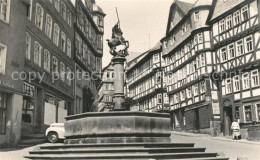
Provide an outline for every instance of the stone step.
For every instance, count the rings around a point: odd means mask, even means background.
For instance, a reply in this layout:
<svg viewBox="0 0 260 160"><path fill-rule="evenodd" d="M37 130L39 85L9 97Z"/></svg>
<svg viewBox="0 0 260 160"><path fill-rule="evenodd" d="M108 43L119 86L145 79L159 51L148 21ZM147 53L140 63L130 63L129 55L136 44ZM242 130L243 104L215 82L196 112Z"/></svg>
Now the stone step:
<svg viewBox="0 0 260 160"><path fill-rule="evenodd" d="M44 146L40 146L40 149L57 149L74 148L84 148L101 147L138 147L136 146L147 148L153 148L170 147L194 147L194 143L126 143L128 144L120 143L102 143L98 144L68 144L56 145Z"/></svg>
<svg viewBox="0 0 260 160"><path fill-rule="evenodd" d="M185 147L182 147L178 148L105 148L99 149L101 148L81 149L69 149L63 150L65 149L59 150L47 150L31 151L28 153L33 154L64 154L73 153L77 154L84 153L120 153L118 154L127 153L141 152L150 153L174 153L193 152L205 152L205 148L201 148Z"/></svg>
<svg viewBox="0 0 260 160"><path fill-rule="evenodd" d="M172 159L189 158L193 158L197 159L197 158L216 157L217 155L217 153L213 153L195 152L191 152L187 153L170 153L152 154L148 154L144 153L134 154L96 154L92 155L86 154L66 154L60 155L54 154L34 155L25 156L25 158L34 159L46 159L44 160L51 159L53 160L56 159L62 160L81 159L85 160L90 159L145 159L143 158L152 159L167 159L171 158Z"/></svg>

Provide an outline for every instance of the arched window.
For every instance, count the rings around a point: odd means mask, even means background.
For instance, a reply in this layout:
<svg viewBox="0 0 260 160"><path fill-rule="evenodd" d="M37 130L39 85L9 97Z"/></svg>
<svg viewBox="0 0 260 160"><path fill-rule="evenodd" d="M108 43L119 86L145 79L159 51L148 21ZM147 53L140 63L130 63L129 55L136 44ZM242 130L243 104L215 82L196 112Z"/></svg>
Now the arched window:
<svg viewBox="0 0 260 160"><path fill-rule="evenodd" d="M45 33L51 40L52 30L52 19L50 15L48 13L46 16L46 24L45 29Z"/></svg>
<svg viewBox="0 0 260 160"><path fill-rule="evenodd" d="M53 40L54 44L58 46L59 44L59 40L60 28L59 27L55 22L54 27Z"/></svg>
<svg viewBox="0 0 260 160"><path fill-rule="evenodd" d="M66 20L66 6L64 2L62 0L61 7L61 14L64 20Z"/></svg>
<svg viewBox="0 0 260 160"><path fill-rule="evenodd" d="M42 30L43 18L44 11L41 5L37 3L36 6L35 22L35 24L38 28Z"/></svg>

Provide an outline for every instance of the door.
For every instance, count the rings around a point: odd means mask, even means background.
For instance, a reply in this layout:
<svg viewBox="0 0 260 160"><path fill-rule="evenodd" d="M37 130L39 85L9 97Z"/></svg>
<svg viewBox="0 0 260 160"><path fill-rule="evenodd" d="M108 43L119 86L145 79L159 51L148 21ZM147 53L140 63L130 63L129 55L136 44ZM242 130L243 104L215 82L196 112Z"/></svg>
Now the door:
<svg viewBox="0 0 260 160"><path fill-rule="evenodd" d="M198 109L194 109L194 131L195 133L199 133L200 132L200 128L199 115L199 110Z"/></svg>
<svg viewBox="0 0 260 160"><path fill-rule="evenodd" d="M226 136L230 136L232 134L231 131L232 117L232 107L225 107L224 110L224 135Z"/></svg>

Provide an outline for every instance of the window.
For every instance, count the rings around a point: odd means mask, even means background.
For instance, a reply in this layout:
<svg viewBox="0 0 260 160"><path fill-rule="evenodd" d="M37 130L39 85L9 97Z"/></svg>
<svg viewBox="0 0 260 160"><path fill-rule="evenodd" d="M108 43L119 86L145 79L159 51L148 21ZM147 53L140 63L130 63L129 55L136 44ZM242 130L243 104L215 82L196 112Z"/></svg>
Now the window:
<svg viewBox="0 0 260 160"><path fill-rule="evenodd" d="M220 49L220 53L222 58L222 62L228 61L227 60L227 56L226 47Z"/></svg>
<svg viewBox="0 0 260 160"><path fill-rule="evenodd" d="M229 79L226 79L226 94L228 94L232 92L232 89L231 78L227 78Z"/></svg>
<svg viewBox="0 0 260 160"><path fill-rule="evenodd" d="M165 104L169 104L169 98L167 93L162 94L164 95L164 102Z"/></svg>
<svg viewBox="0 0 260 160"><path fill-rule="evenodd" d="M186 97L185 92L185 90L183 90L180 92L181 98L181 100L184 101Z"/></svg>
<svg viewBox="0 0 260 160"><path fill-rule="evenodd" d="M6 121L7 115L6 117L7 112L6 107L7 109L7 95L0 92L0 134L5 134L6 132Z"/></svg>
<svg viewBox="0 0 260 160"><path fill-rule="evenodd" d="M52 30L52 19L50 15L48 13L46 16L46 24L45 29L45 33L51 40Z"/></svg>
<svg viewBox="0 0 260 160"><path fill-rule="evenodd" d="M240 110L239 112L240 107L239 106L235 106L235 119L240 119Z"/></svg>
<svg viewBox="0 0 260 160"><path fill-rule="evenodd" d="M61 9L61 13L64 20L66 20L67 16L66 18L66 6L64 2L62 0Z"/></svg>
<svg viewBox="0 0 260 160"><path fill-rule="evenodd" d="M240 90L240 80L239 76L234 76L233 79L233 84L234 92L235 92Z"/></svg>
<svg viewBox="0 0 260 160"><path fill-rule="evenodd" d="M65 66L63 62L60 62L60 77L63 82L65 82Z"/></svg>
<svg viewBox="0 0 260 160"><path fill-rule="evenodd" d="M199 33L198 36L198 43L199 43L203 42L202 33Z"/></svg>
<svg viewBox="0 0 260 160"><path fill-rule="evenodd" d="M61 35L61 49L64 53L66 50L66 36L64 32L62 32Z"/></svg>
<svg viewBox="0 0 260 160"><path fill-rule="evenodd" d="M49 72L50 72L50 52L49 51L45 49L44 52L44 69Z"/></svg>
<svg viewBox="0 0 260 160"><path fill-rule="evenodd" d="M153 62L156 63L160 62L159 61L159 54L157 53L158 54L154 54L153 58Z"/></svg>
<svg viewBox="0 0 260 160"><path fill-rule="evenodd" d="M257 69L252 71L251 72L251 79L252 87L260 86L259 85L259 74Z"/></svg>
<svg viewBox="0 0 260 160"><path fill-rule="evenodd" d="M232 26L232 15L230 15L226 17L226 28L227 30L231 28Z"/></svg>
<svg viewBox="0 0 260 160"><path fill-rule="evenodd" d="M0 73L5 73L5 69L6 59L6 53L7 47L4 45L0 43Z"/></svg>
<svg viewBox="0 0 260 160"><path fill-rule="evenodd" d="M233 15L234 19L234 26L240 23L240 11L239 10L235 12L234 13Z"/></svg>
<svg viewBox="0 0 260 160"><path fill-rule="evenodd" d="M179 95L177 92L175 95L175 103L179 103L180 102Z"/></svg>
<svg viewBox="0 0 260 160"><path fill-rule="evenodd" d="M29 34L27 32L26 35L26 50L25 57L30 60L30 56L31 46L31 38Z"/></svg>
<svg viewBox="0 0 260 160"><path fill-rule="evenodd" d="M70 39L67 39L67 57L68 55L71 59L71 43Z"/></svg>
<svg viewBox="0 0 260 160"><path fill-rule="evenodd" d="M219 23L220 33L224 32L225 30L225 20L223 18Z"/></svg>
<svg viewBox="0 0 260 160"><path fill-rule="evenodd" d="M193 87L193 91L195 96L198 95L198 84L195 84Z"/></svg>
<svg viewBox="0 0 260 160"><path fill-rule="evenodd" d="M243 79L243 89L249 89L250 88L249 77L249 73L245 73L241 76L243 76L242 81Z"/></svg>
<svg viewBox="0 0 260 160"><path fill-rule="evenodd" d="M187 30L187 25L185 23L182 28L182 35L184 35L184 34Z"/></svg>
<svg viewBox="0 0 260 160"><path fill-rule="evenodd" d="M54 27L53 40L54 44L58 46L59 44L59 40L60 28L59 27L55 22Z"/></svg>
<svg viewBox="0 0 260 160"><path fill-rule="evenodd" d="M156 75L156 84L160 84L161 83L161 79L162 77L161 76L162 72L157 72Z"/></svg>
<svg viewBox="0 0 260 160"><path fill-rule="evenodd" d="M157 104L162 104L162 94L157 94Z"/></svg>
<svg viewBox="0 0 260 160"><path fill-rule="evenodd" d="M201 81L203 82L200 82L200 91L201 93L205 93L206 89L205 81Z"/></svg>
<svg viewBox="0 0 260 160"><path fill-rule="evenodd" d="M99 26L103 27L103 18L100 14L98 17L98 24Z"/></svg>
<svg viewBox="0 0 260 160"><path fill-rule="evenodd" d="M67 22L70 27L72 26L72 20L71 13L68 9L67 16Z"/></svg>
<svg viewBox="0 0 260 160"><path fill-rule="evenodd" d="M66 81L67 85L71 86L72 74L71 70L68 66L66 72L67 72L66 77Z"/></svg>
<svg viewBox="0 0 260 160"><path fill-rule="evenodd" d="M32 10L32 0L30 0L30 3L27 7L27 17L30 21L31 20Z"/></svg>
<svg viewBox="0 0 260 160"><path fill-rule="evenodd" d="M0 3L0 19L6 22L9 22L10 6L10 1L12 0L1 0Z"/></svg>
<svg viewBox="0 0 260 160"><path fill-rule="evenodd" d="M41 53L42 47L39 43L35 41L34 46L34 63L41 67Z"/></svg>
<svg viewBox="0 0 260 160"><path fill-rule="evenodd" d="M235 57L234 44L230 44L229 46L228 44L228 51L229 59L231 59Z"/></svg>
<svg viewBox="0 0 260 160"><path fill-rule="evenodd" d="M256 104L257 110L257 116L259 122L260 120L260 104Z"/></svg>
<svg viewBox="0 0 260 160"><path fill-rule="evenodd" d="M35 24L38 28L42 30L43 18L44 11L41 5L37 3L36 6L35 22Z"/></svg>
<svg viewBox="0 0 260 160"><path fill-rule="evenodd" d="M243 54L244 54L243 41L244 40L240 40L236 42L236 48L237 56L239 56Z"/></svg>
<svg viewBox="0 0 260 160"><path fill-rule="evenodd" d="M200 17L199 15L199 11L197 11L194 13L194 17L195 21L198 21Z"/></svg>
<svg viewBox="0 0 260 160"><path fill-rule="evenodd" d="M249 51L253 51L253 45L252 36L249 36L245 38L245 45L246 53L251 52Z"/></svg>
<svg viewBox="0 0 260 160"><path fill-rule="evenodd" d="M247 5L245 6L241 9L242 19L242 21L244 21L248 19L249 18L248 7Z"/></svg>
<svg viewBox="0 0 260 160"><path fill-rule="evenodd" d="M187 98L191 98L192 96L192 92L191 87L188 87L186 93L187 91Z"/></svg>
<svg viewBox="0 0 260 160"><path fill-rule="evenodd" d="M52 72L55 73L56 77L58 74L58 62L57 58L53 56L52 63Z"/></svg>
<svg viewBox="0 0 260 160"><path fill-rule="evenodd" d="M245 118L246 122L251 122L252 120L252 110L251 105L247 105L249 106L244 106L245 112Z"/></svg>
<svg viewBox="0 0 260 160"><path fill-rule="evenodd" d="M168 44L168 42L166 41L164 41L164 48L167 48Z"/></svg>
<svg viewBox="0 0 260 160"><path fill-rule="evenodd" d="M60 10L60 0L54 0L54 5L57 11L59 12Z"/></svg>

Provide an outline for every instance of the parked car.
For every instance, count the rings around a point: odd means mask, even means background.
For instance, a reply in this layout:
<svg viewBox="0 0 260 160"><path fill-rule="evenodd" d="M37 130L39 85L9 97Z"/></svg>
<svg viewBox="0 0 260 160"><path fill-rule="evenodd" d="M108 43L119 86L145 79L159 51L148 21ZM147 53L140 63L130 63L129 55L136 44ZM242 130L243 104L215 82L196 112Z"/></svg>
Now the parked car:
<svg viewBox="0 0 260 160"><path fill-rule="evenodd" d="M65 139L64 135L65 131L64 127L64 123L52 123L49 128L46 129L45 135L47 138L47 140L51 143L55 143L59 141L57 140L61 140Z"/></svg>

